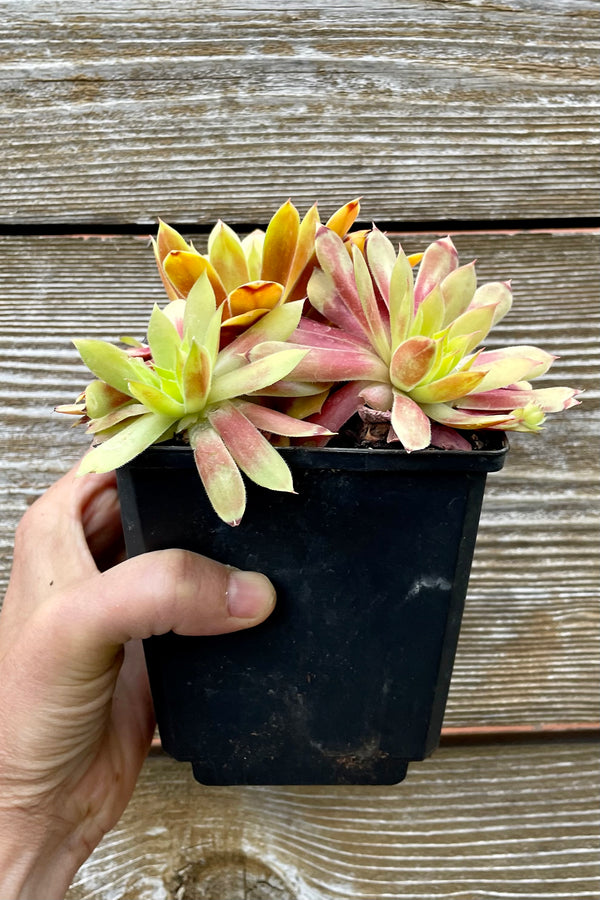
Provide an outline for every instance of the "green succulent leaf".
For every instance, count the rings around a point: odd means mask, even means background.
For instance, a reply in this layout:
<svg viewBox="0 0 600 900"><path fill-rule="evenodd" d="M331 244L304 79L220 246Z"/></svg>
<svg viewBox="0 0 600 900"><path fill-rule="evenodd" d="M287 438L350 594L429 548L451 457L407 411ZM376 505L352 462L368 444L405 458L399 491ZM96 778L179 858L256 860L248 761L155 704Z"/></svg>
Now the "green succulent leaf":
<svg viewBox="0 0 600 900"><path fill-rule="evenodd" d="M249 363L238 369L219 376L215 372L208 400L209 403L214 404L260 390L273 385L278 381L284 378L300 363L308 351L304 349L293 349L277 352L255 362Z"/></svg>
<svg viewBox="0 0 600 900"><path fill-rule="evenodd" d="M143 343L137 339L131 336L127 335L119 335L119 342L128 346L134 348L140 349L144 347Z"/></svg>
<svg viewBox="0 0 600 900"><path fill-rule="evenodd" d="M480 286L476 291L469 306L470 309L491 304L495 305L495 310L493 320L493 326L497 324L510 310L512 305L512 293L509 283L501 282L490 282Z"/></svg>
<svg viewBox="0 0 600 900"><path fill-rule="evenodd" d="M316 395L331 387L332 383L320 383L297 381L284 379L273 385L253 392L253 397L257 397L302 398L314 397Z"/></svg>
<svg viewBox="0 0 600 900"><path fill-rule="evenodd" d="M179 404L183 404L183 395L181 387L181 380L173 377L161 378L159 389L165 394L175 400Z"/></svg>
<svg viewBox="0 0 600 900"><path fill-rule="evenodd" d="M443 325L446 326L453 322L456 318L464 313L472 302L476 291L477 281L474 262L454 270L444 278L441 284L441 293L443 297L444 309Z"/></svg>
<svg viewBox="0 0 600 900"><path fill-rule="evenodd" d="M203 344L209 326L215 315L216 309L216 303L215 294L207 274L203 272L192 287L188 295L183 319L184 335L190 344L195 339L198 343Z"/></svg>
<svg viewBox="0 0 600 900"><path fill-rule="evenodd" d="M184 413L184 409L183 405L163 391L153 386L145 384L141 382L129 382L129 388L130 394L154 413L175 418L181 417Z"/></svg>
<svg viewBox="0 0 600 900"><path fill-rule="evenodd" d="M495 304L491 304L486 306L481 306L470 309L455 319L448 329L448 338L451 339L464 335L470 335L465 352L469 352L484 340L492 326L495 310Z"/></svg>
<svg viewBox="0 0 600 900"><path fill-rule="evenodd" d="M155 304L150 318L148 328L148 342L151 349L154 362L156 366L167 370L174 370L176 363L177 353L181 343L181 339L174 324L159 307Z"/></svg>
<svg viewBox="0 0 600 900"><path fill-rule="evenodd" d="M148 409L144 405L136 403L131 402L102 416L95 418L91 421L86 429L87 433L96 434L112 428L129 418L133 418L148 413Z"/></svg>
<svg viewBox="0 0 600 900"><path fill-rule="evenodd" d="M174 417L151 412L138 417L124 427L115 435L103 443L89 451L83 459L79 468L78 474L107 472L124 465L164 435L172 426L174 422Z"/></svg>
<svg viewBox="0 0 600 900"><path fill-rule="evenodd" d="M365 242L365 248L370 271L374 281L385 303L389 306L390 282L392 271L396 261L396 254L392 242L378 229L374 227L372 232L367 235Z"/></svg>
<svg viewBox="0 0 600 900"><path fill-rule="evenodd" d="M410 397L420 404L429 403L442 403L451 401L461 397L477 389L485 377L484 373L473 371L465 372L461 371L452 373L437 381L416 387L410 392Z"/></svg>
<svg viewBox="0 0 600 900"><path fill-rule="evenodd" d="M115 389L115 388L103 381L92 381L85 390L85 409L86 413L90 418L94 419L102 417L112 412L127 403L131 403L131 396Z"/></svg>
<svg viewBox="0 0 600 900"><path fill-rule="evenodd" d="M192 344L183 369L182 380L184 403L186 413L196 413L201 411L205 406L211 383L211 377L212 361L208 350L194 340Z"/></svg>
<svg viewBox="0 0 600 900"><path fill-rule="evenodd" d="M442 329L444 321L444 301L441 290L439 285L436 285L430 292L420 305L415 316L414 321L409 331L413 335L424 335L433 337Z"/></svg>
<svg viewBox="0 0 600 900"><path fill-rule="evenodd" d="M224 307L222 304L213 314L208 324L202 344L206 349L210 359L212 369L215 366L219 356L219 351L221 335L221 325Z"/></svg>
<svg viewBox="0 0 600 900"><path fill-rule="evenodd" d="M276 307L258 320L221 351L215 364L215 375L223 375L244 365L246 361L246 355L254 347L260 343L267 341L286 341L296 329L300 321L304 305L304 300L288 302Z"/></svg>
<svg viewBox="0 0 600 900"><path fill-rule="evenodd" d="M408 336L413 319L414 303L414 286L412 269L408 260L404 253L400 251L391 273L389 303L390 315L391 342L393 351Z"/></svg>
<svg viewBox="0 0 600 900"><path fill-rule="evenodd" d="M79 339L73 341L83 361L93 374L98 378L122 393L129 394L128 382L132 380L157 380L149 368L140 359L129 357L125 351L105 341L93 339ZM140 378L143 372L145 377Z"/></svg>

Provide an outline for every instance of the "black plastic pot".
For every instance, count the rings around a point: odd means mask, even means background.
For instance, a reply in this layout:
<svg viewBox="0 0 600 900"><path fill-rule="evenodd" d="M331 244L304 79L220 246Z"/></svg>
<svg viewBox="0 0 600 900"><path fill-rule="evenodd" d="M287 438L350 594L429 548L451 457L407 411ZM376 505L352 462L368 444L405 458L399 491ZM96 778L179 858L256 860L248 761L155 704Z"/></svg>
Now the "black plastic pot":
<svg viewBox="0 0 600 900"><path fill-rule="evenodd" d="M282 451L294 475L296 495L273 492L248 484L248 506L241 524L233 529L217 519L202 489L189 447L154 446L119 471L119 486L128 555L172 547L192 550L241 568L265 572L276 586L277 610L259 627L221 637L189 637L167 634L144 642L162 746L175 758L192 762L196 779L206 784L393 784L405 778L408 761L424 759L438 744L455 654L487 472L502 468L507 447L503 433L487 433L485 450L469 452L290 448Z"/></svg>

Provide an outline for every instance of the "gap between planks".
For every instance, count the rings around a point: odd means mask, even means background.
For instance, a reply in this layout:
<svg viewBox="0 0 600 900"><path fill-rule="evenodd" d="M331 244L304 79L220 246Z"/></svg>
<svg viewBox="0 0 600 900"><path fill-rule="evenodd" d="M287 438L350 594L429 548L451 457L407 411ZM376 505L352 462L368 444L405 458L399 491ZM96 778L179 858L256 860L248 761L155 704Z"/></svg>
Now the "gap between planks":
<svg viewBox="0 0 600 900"><path fill-rule="evenodd" d="M600 217L589 216L558 219L542 218L538 219L464 220L399 221L395 220L381 220L377 222L379 229L390 233L461 234L514 234L522 232L567 234L572 233L600 234ZM150 231L155 231L159 220L136 223L96 223L76 222L54 223L0 223L0 237L32 237L61 236L81 239L90 238L109 239L128 235L145 239ZM215 223L168 221L171 226L183 233L209 234ZM229 226L237 232L249 232L256 229L265 229L268 223L260 222L228 222ZM369 220L357 220L352 229L369 229L373 223Z"/></svg>
<svg viewBox="0 0 600 900"><path fill-rule="evenodd" d="M572 722L570 723L552 723L494 726L454 726L444 727L441 732L440 747L475 745L510 742L547 742L557 740L600 741L600 722ZM160 737L156 736L151 742L150 755L167 755L163 749Z"/></svg>

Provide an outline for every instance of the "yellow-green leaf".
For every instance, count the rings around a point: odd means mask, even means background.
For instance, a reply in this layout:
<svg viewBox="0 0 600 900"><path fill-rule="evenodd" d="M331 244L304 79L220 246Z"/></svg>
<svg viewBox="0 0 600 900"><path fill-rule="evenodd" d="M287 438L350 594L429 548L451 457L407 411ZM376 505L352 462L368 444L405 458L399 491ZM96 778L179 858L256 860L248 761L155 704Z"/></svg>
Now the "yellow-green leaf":
<svg viewBox="0 0 600 900"><path fill-rule="evenodd" d="M207 273L203 271L190 290L188 295L183 319L184 335L190 343L194 339L203 344L208 326L216 310L216 302L214 290Z"/></svg>
<svg viewBox="0 0 600 900"><path fill-rule="evenodd" d="M485 373L468 371L470 372L455 372L437 381L417 387L410 391L411 398L420 404L432 404L449 402L460 398L477 388L483 380Z"/></svg>
<svg viewBox="0 0 600 900"><path fill-rule="evenodd" d="M130 395L119 391L103 381L92 381L85 390L85 410L88 416L92 419L100 418L112 412L118 408L131 401Z"/></svg>
<svg viewBox="0 0 600 900"><path fill-rule="evenodd" d="M220 220L212 231L209 246L209 258L212 265L217 272L226 292L229 293L242 284L246 283L250 279L245 254L238 235L227 225ZM217 297L217 303L221 298Z"/></svg>
<svg viewBox="0 0 600 900"><path fill-rule="evenodd" d="M79 475L90 473L101 473L110 471L128 462L164 435L172 426L174 421L173 417L152 413L148 413L137 418L123 428L115 435L85 455L78 470Z"/></svg>
<svg viewBox="0 0 600 900"><path fill-rule="evenodd" d="M229 371L241 367L244 363L246 355L254 346L265 341L286 341L298 326L304 305L302 301L290 301L276 307L262 317L221 351L215 364L214 374L222 375Z"/></svg>
<svg viewBox="0 0 600 900"><path fill-rule="evenodd" d="M433 337L439 332L442 327L444 319L444 301L439 285L436 285L430 292L420 305L415 316L414 321L410 329L410 335L424 335Z"/></svg>
<svg viewBox="0 0 600 900"><path fill-rule="evenodd" d="M176 328L170 319L155 303L148 325L148 341L154 361L158 367L168 370L173 371L175 367L177 353L181 340ZM183 304L185 301L177 301Z"/></svg>
<svg viewBox="0 0 600 900"><path fill-rule="evenodd" d="M174 418L178 418L184 414L184 409L183 405L159 389L150 385L139 382L130 382L128 387L130 394L142 403L151 411L164 416L169 416Z"/></svg>
<svg viewBox="0 0 600 900"><path fill-rule="evenodd" d="M193 341L183 369L182 381L185 410L187 414L200 412L205 406L211 382L211 358L206 348Z"/></svg>
<svg viewBox="0 0 600 900"><path fill-rule="evenodd" d="M105 341L93 339L80 339L73 341L84 363L96 377L110 385L122 393L129 393L128 382L133 379L138 379L140 370L139 360L129 357L126 352ZM146 368L142 362L141 367Z"/></svg>
<svg viewBox="0 0 600 900"><path fill-rule="evenodd" d="M265 237L265 233L260 229L256 229L241 240L241 243L246 257L249 275L250 280L255 281L261 279L261 274L263 251Z"/></svg>
<svg viewBox="0 0 600 900"><path fill-rule="evenodd" d="M448 337L450 340L461 335L470 335L469 341L465 352L468 353L484 340L492 326L495 310L495 303L490 305L478 307L468 310L457 318L448 329Z"/></svg>
<svg viewBox="0 0 600 900"><path fill-rule="evenodd" d="M393 351L408 336L413 318L414 304L414 282L412 269L409 262L404 253L400 251L392 270L390 281L390 295L389 299L390 325Z"/></svg>
<svg viewBox="0 0 600 900"><path fill-rule="evenodd" d="M473 299L475 293L477 282L474 262L458 268L444 278L441 284L441 292L444 304L444 311L443 326L449 325L466 310Z"/></svg>
<svg viewBox="0 0 600 900"><path fill-rule="evenodd" d="M274 353L264 358L222 375L214 375L211 389L208 400L211 403L217 403L269 387L287 376L300 362L308 351L304 349L300 350L291 349Z"/></svg>
<svg viewBox="0 0 600 900"><path fill-rule="evenodd" d="M308 211L300 223L294 256L288 274L283 296L284 301L291 299L296 300L306 296L308 280L316 262L315 245L316 230L320 222L318 210L315 203Z"/></svg>

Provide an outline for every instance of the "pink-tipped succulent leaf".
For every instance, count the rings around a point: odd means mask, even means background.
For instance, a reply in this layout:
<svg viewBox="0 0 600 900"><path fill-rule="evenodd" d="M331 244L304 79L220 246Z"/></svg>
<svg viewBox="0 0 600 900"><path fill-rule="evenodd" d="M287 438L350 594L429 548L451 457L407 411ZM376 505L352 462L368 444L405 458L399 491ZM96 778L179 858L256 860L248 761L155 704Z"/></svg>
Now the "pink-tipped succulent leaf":
<svg viewBox="0 0 600 900"><path fill-rule="evenodd" d="M242 475L271 490L293 491L290 470L274 446L305 439L322 446L358 411L363 422L385 430L387 443L400 441L409 453L435 446L454 451L472 447L463 432L482 429L539 432L546 415L578 405L577 391L566 387L534 388L530 382L546 373L556 357L534 346L520 345L488 350L483 346L491 329L510 311L512 300L510 281L489 282L478 287L474 262L462 266L450 237L433 242L424 252L407 256L378 229L350 232L360 209L358 199L338 209L323 226L315 204L302 219L290 200L281 206L264 231L256 230L242 239L221 220L210 234L206 254L201 254L174 229L161 221L153 247L158 266L170 303L152 310L144 341L122 337L122 346L85 338L74 343L95 378L75 403L56 408L86 424L95 444L82 461L80 472L104 472L127 463L153 443L184 438L191 444L198 471L216 514L231 525L240 523L247 497Z"/></svg>
<svg viewBox="0 0 600 900"><path fill-rule="evenodd" d="M270 311L232 343L220 350L222 306L218 308L208 274L204 273L188 294L187 302L178 297L164 311L155 305L148 327L148 357L141 358L127 350L99 340L75 341L84 362L97 378L87 390L85 406L77 405L97 443L83 459L79 473L107 471L128 462L151 444L185 433L193 449L198 471L214 509L226 522L237 525L245 509L245 492L240 470L256 483L274 490L292 491L291 475L285 462L261 431L298 438L331 436L331 432L317 423L303 422L280 411L259 407L255 394L275 387L301 364L309 349L284 343L298 325L302 304L291 303ZM308 393L322 394L323 384L308 386ZM305 381L290 396L307 394ZM256 346L263 348L257 359L251 356ZM273 350L264 350L270 340Z"/></svg>
<svg viewBox="0 0 600 900"><path fill-rule="evenodd" d="M355 371L349 363L346 380L360 382L360 391L344 390L344 403L336 402L333 392L314 421L340 428L340 410L355 412L362 402L373 409L390 412L391 435L400 440L408 452L427 448L434 439L450 445L449 429L502 429L539 432L546 413L574 406L577 391L564 387L535 391L528 382L546 372L555 358L535 346L515 346L491 351L477 350L495 324L511 309L512 295L508 282L491 282L477 288L474 262L460 267L455 246L449 237L432 243L422 256L416 281L412 269L417 260L408 258L376 228L366 236L364 254L354 247L351 260L341 239L323 227L316 236L316 251L321 269L314 271L308 286L309 300L329 324L313 323L310 330L299 328L303 343L312 348L291 376L316 380L325 372L336 380L343 380L332 364L346 340L348 361L368 360L369 365ZM454 442L455 447L464 447L464 439ZM442 427L432 433L432 422ZM351 410L350 396L357 404Z"/></svg>

